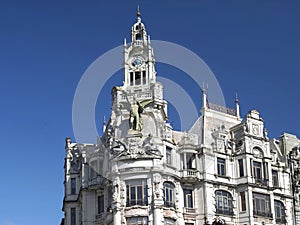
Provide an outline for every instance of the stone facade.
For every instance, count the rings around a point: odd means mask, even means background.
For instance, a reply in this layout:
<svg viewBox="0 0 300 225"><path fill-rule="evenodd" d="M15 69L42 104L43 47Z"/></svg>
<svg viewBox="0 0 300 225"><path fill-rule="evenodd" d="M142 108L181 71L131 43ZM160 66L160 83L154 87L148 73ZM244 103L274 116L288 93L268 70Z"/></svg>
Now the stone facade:
<svg viewBox="0 0 300 225"><path fill-rule="evenodd" d="M105 127L103 136L98 138L97 144L87 144L73 143L68 137L66 141L65 176L65 194L63 204L64 218L61 225L136 225L140 224L163 225L238 224L242 225L259 224L300 224L300 141L296 136L284 133L278 140L270 140L259 112L255 110L250 111L244 119L240 119L238 99L235 109L230 109L207 102L205 89L202 95L202 114L188 132L175 131L167 121L167 103L163 97L163 85L156 81L155 58L145 27L138 13L138 20L132 27L132 42L128 44L124 43L124 86L112 88L112 109L111 116Z"/></svg>

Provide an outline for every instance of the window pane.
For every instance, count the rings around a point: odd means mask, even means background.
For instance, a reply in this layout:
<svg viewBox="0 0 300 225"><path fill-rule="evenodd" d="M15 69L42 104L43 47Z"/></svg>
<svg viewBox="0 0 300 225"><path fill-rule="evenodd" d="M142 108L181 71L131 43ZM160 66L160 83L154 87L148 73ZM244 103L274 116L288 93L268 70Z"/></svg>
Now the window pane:
<svg viewBox="0 0 300 225"><path fill-rule="evenodd" d="M240 177L243 177L244 176L244 172L243 159L239 159L238 161L239 167L239 171Z"/></svg>
<svg viewBox="0 0 300 225"><path fill-rule="evenodd" d="M225 191L217 191L215 192L216 196L216 200L217 210L216 210L218 214L223 214L232 215L233 213L232 196L229 192Z"/></svg>
<svg viewBox="0 0 300 225"><path fill-rule="evenodd" d="M165 206L172 207L174 206L174 191L175 187L172 183L166 182L164 183L164 187L165 197L164 195L165 201Z"/></svg>
<svg viewBox="0 0 300 225"><path fill-rule="evenodd" d="M241 197L241 209L242 211L246 211L246 205L245 192L242 192L240 193Z"/></svg>
<svg viewBox="0 0 300 225"><path fill-rule="evenodd" d="M134 75L133 77L133 72L130 72L130 83L131 87L133 85Z"/></svg>
<svg viewBox="0 0 300 225"><path fill-rule="evenodd" d="M71 224L72 225L76 225L76 208L71 208L71 222L70 220Z"/></svg>
<svg viewBox="0 0 300 225"><path fill-rule="evenodd" d="M224 175L226 174L225 167L225 159L219 158L217 158L217 169L218 175Z"/></svg>
<svg viewBox="0 0 300 225"><path fill-rule="evenodd" d="M146 78L146 71L143 71L143 78L142 78L143 80L143 84L146 84L147 83Z"/></svg>
<svg viewBox="0 0 300 225"><path fill-rule="evenodd" d="M278 187L278 172L274 170L272 170L272 179L273 185L274 187Z"/></svg>
<svg viewBox="0 0 300 225"><path fill-rule="evenodd" d="M148 223L148 217L130 217L132 218L127 218L127 225L147 225Z"/></svg>
<svg viewBox="0 0 300 225"><path fill-rule="evenodd" d="M148 198L146 181L144 180L135 180L127 182L126 188L127 186L127 206L136 205L146 205L147 203L147 198Z"/></svg>
<svg viewBox="0 0 300 225"><path fill-rule="evenodd" d="M98 214L99 214L104 212L104 196L102 195L100 196L98 196Z"/></svg>
<svg viewBox="0 0 300 225"><path fill-rule="evenodd" d="M268 195L261 194L257 193L253 193L253 202L255 203L254 206L254 215L257 215L267 217L272 217L271 211L270 208L270 196Z"/></svg>
<svg viewBox="0 0 300 225"><path fill-rule="evenodd" d="M141 72L135 72L135 85L140 85L141 83Z"/></svg>
<svg viewBox="0 0 300 225"><path fill-rule="evenodd" d="M71 178L71 194L76 194L76 178Z"/></svg>

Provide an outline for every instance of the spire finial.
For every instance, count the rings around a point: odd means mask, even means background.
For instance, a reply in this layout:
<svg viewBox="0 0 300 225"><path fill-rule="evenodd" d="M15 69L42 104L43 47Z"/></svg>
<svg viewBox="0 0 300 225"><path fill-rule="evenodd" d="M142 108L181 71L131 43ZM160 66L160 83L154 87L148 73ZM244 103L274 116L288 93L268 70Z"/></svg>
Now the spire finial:
<svg viewBox="0 0 300 225"><path fill-rule="evenodd" d="M139 18L141 14L140 12L140 8L138 4L138 8L137 15Z"/></svg>
<svg viewBox="0 0 300 225"><path fill-rule="evenodd" d="M239 102L238 97L238 93L236 91L236 95L235 102L238 103Z"/></svg>

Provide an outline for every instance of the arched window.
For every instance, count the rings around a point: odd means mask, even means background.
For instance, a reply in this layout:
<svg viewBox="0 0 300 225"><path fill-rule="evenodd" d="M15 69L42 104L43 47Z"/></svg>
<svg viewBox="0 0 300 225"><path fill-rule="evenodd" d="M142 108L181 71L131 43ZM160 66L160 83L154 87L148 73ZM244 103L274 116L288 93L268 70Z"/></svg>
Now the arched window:
<svg viewBox="0 0 300 225"><path fill-rule="evenodd" d="M173 184L169 182L165 182L164 185L164 202L165 206L170 207L174 207L174 192L175 188L174 184Z"/></svg>
<svg viewBox="0 0 300 225"><path fill-rule="evenodd" d="M221 190L217 190L216 192L215 190L216 204L216 213L219 214L233 215L234 214L233 211L232 196L229 192Z"/></svg>
<svg viewBox="0 0 300 225"><path fill-rule="evenodd" d="M274 203L275 209L275 213L276 223L284 224L286 223L285 214L285 209L284 205L281 201L275 200Z"/></svg>

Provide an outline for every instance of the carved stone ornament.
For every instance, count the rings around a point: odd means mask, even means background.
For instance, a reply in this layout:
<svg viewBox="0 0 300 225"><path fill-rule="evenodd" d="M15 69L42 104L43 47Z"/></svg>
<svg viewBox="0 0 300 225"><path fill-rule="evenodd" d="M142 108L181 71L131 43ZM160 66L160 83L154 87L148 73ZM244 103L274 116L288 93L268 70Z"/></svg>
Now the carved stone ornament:
<svg viewBox="0 0 300 225"><path fill-rule="evenodd" d="M70 166L69 173L78 173L80 171L82 164L82 158L78 149L79 148L74 148L70 151L71 153Z"/></svg>

